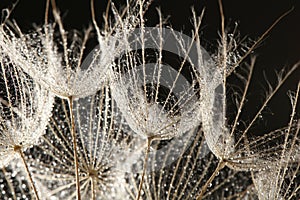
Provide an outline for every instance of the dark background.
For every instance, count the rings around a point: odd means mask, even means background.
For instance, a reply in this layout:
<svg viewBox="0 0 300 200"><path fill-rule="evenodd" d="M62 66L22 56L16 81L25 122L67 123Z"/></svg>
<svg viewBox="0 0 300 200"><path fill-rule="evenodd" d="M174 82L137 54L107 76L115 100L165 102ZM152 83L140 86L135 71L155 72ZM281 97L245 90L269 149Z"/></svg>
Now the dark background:
<svg viewBox="0 0 300 200"><path fill-rule="evenodd" d="M254 39L258 38L277 18L285 12L294 7L294 10L275 27L257 51L261 57L266 57L260 59L271 65L279 65L293 63L300 59L300 2L297 0L273 1L269 0L254 0L250 1L230 0L223 0L223 4L225 12L227 24L231 27L238 21L240 34ZM190 17L192 5L199 14L205 6L205 15L202 26L203 39L213 42L218 39L218 32L220 25L220 17L218 4L216 0L154 0L146 15L149 25L154 25L157 21L157 15L156 8L160 7L164 17L169 16L170 25L177 30L182 30L188 34L192 26ZM89 0L56 0L59 8L64 18L64 25L68 28L75 28L80 29L87 26L90 22L90 4ZM21 26L28 29L32 27L32 23L42 24L44 19L45 4L46 0L20 0L13 12L11 17L16 19ZM105 9L107 1L103 0L95 0L95 8L100 24L102 15ZM11 7L13 1L9 0L1 0L0 4L0 8ZM125 1L114 1L116 6L125 5Z"/></svg>
<svg viewBox="0 0 300 200"><path fill-rule="evenodd" d="M263 74L265 72L271 83L275 83L276 77L273 70L279 70L284 67L288 67L300 60L300 0L294 0L276 1L270 0L223 0L223 3L227 27L233 27L236 21L239 25L239 29L241 36L247 36L255 40L280 16L285 12L294 7L293 11L278 23L255 51L258 57L254 75L253 83L251 87L247 115L252 116L263 101L261 97L265 96L262 88L266 87ZM191 7L193 7L199 15L205 6L205 14L202 24L201 33L202 39L209 52L215 52L219 38L220 22L220 17L218 4L217 0L154 0L145 17L149 26L156 24L158 19L156 8L160 7L162 13L165 17L169 16L169 24L178 31L182 31L186 34L190 34L192 26L191 19ZM271 112L270 111L261 123L270 128L277 128L282 126L288 122L291 107L287 95L288 88L295 90L300 74L298 69L286 83L269 105ZM56 0L58 6L62 13L64 24L66 29L81 29L88 26L91 22L90 9L90 4L89 0L71 1L73 0ZM43 24L44 18L45 4L46 0L20 0L10 17L16 19L22 30L26 31L31 29L33 23L39 25ZM95 0L95 6L98 23L102 23L102 13L104 12L107 2L103 0ZM13 1L1 0L0 4L0 8L11 7ZM116 6L125 5L125 1L114 1Z"/></svg>

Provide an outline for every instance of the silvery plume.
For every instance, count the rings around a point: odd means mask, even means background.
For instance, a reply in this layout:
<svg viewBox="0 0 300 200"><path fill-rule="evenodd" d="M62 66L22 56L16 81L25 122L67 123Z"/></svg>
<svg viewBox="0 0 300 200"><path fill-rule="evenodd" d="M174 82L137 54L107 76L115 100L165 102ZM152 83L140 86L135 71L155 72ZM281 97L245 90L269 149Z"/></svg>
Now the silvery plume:
<svg viewBox="0 0 300 200"><path fill-rule="evenodd" d="M254 116L246 123L241 119L241 115L244 109L244 105L247 100L247 95L250 84L255 62L255 59L252 59L251 63L244 68L238 73L235 74L238 78L245 86L241 93L238 91L230 88L230 92L227 92L224 79L227 79L220 74L224 74L220 70L216 69L214 75L209 75L207 79L200 83L200 86L205 95L201 95L201 113L203 129L208 145L213 153L222 160L229 166L239 170L253 170L263 168L273 164L279 160L278 156L285 148L282 139L285 136L282 131L284 127L271 131L266 131L258 135L251 134L251 132L257 122L263 117L262 115L268 104L282 85L292 73L294 71L299 67L299 63L296 63L289 71L285 72L284 70L278 74L278 83L274 87L268 83L269 90L266 95L265 100ZM227 95L233 95L234 103L236 108L231 110L235 115L232 120L229 121L227 111L230 100L226 99ZM234 94L230 93L234 90ZM220 84L215 81L218 80Z"/></svg>
<svg viewBox="0 0 300 200"><path fill-rule="evenodd" d="M199 125L199 116L195 109L199 107L198 101L199 95L199 89L196 84L195 78L195 74L190 70L189 61L181 55L185 55L188 47L192 41L185 41L181 37L179 33L171 29L159 27L152 28L136 29L128 38L130 46L129 52L125 52L119 60L117 65L114 69L114 78L111 84L113 98L132 130L142 137L154 140L163 140L170 139L176 136L181 135ZM177 65L173 66L168 63L173 59L177 59ZM179 55L172 58L176 51ZM165 47L171 49L164 50ZM170 43L174 45L169 47ZM168 56L167 53L173 54Z"/></svg>
<svg viewBox="0 0 300 200"><path fill-rule="evenodd" d="M241 117L245 109L245 105L247 100L252 76L255 63L255 57L252 58L249 64L240 65L244 60L270 30L270 27L265 34L250 46L240 45L240 41L233 35L229 34L225 31L223 10L221 1L219 1L221 17L221 37L220 46L217 55L213 56L214 64L205 68L201 68L198 79L201 90L200 103L200 109L203 131L208 145L210 149L219 159L219 163L207 183L203 186L197 199L202 199L205 192L214 179L225 166L229 167L235 170L249 171L260 170L276 165L280 162L280 155L289 148L282 140L286 136L282 131L284 127L271 131L267 130L258 134L251 133L259 120L263 118L263 114L267 109L270 102L281 87L294 71L299 68L299 63L294 64L290 70L283 70L277 74L277 84L274 86L266 80L268 89L265 95L262 105L256 110L254 115L249 117L245 123ZM243 87L241 90L238 86L232 87L227 83L228 79L234 77ZM271 27L271 28L284 16L288 13L284 13ZM199 22L195 18L195 30L197 30ZM198 36L197 41L200 50L200 39ZM199 56L201 59L201 51L198 51ZM241 47L243 53L239 53Z"/></svg>
<svg viewBox="0 0 300 200"><path fill-rule="evenodd" d="M10 58L12 63L22 69L36 81L52 92L56 95L65 98L73 97L74 98L83 97L95 93L107 80L110 69L113 64L114 59L122 47L122 30L121 26L114 26L101 31L98 36L99 46L88 58L88 62L83 62L83 56L86 44L91 35L92 27L87 28L83 33L75 30L71 31L65 31L60 14L56 6L55 1L51 1L53 9L54 22L48 22L48 16L46 16L45 24L41 27L37 27L29 33L23 33L16 22L11 22L7 20L1 25L0 32L0 45L4 54ZM124 29L129 28L125 24Z"/></svg>
<svg viewBox="0 0 300 200"><path fill-rule="evenodd" d="M175 137L184 135L199 125L199 100L199 89L194 71L190 69L194 67L193 53L190 49L193 43L193 39L169 28L163 28L162 18L160 22L156 27L150 28L145 27L142 19L138 28L127 36L129 46L122 56L118 59L118 63L114 69L114 77L111 81L112 96L125 119L130 127L134 132L147 140L147 150L145 155L144 170L145 171L151 143L156 140L169 140Z"/></svg>
<svg viewBox="0 0 300 200"><path fill-rule="evenodd" d="M253 172L252 179L258 194L259 199L271 200L272 199L296 199L300 197L300 147L299 143L300 139L299 131L300 125L298 115L299 117L299 109L297 109L299 105L299 99L300 83L298 83L298 87L296 93L290 93L291 102L292 104L292 111L289 126L284 130L281 131L285 133L277 133L285 136L283 144L284 147L280 155L280 158L276 165L274 165L269 168L257 172Z"/></svg>
<svg viewBox="0 0 300 200"><path fill-rule="evenodd" d="M29 171L23 151L37 144L38 140L45 132L48 121L51 115L53 100L52 94L48 91L43 89L40 85L36 83L26 74L17 67L14 64L6 55L1 54L1 58L0 62L1 68L0 73L1 71L0 110L0 167L5 167L16 158L20 158L23 162L30 179L35 194L37 197L37 192L33 184L32 178Z"/></svg>
<svg viewBox="0 0 300 200"><path fill-rule="evenodd" d="M23 151L35 144L40 136L44 134L48 120L51 115L53 100L53 96L47 91L37 84L19 69L13 65L8 58L2 55L1 61L1 76L0 111L1 116L0 121L1 126L0 127L1 132L0 139L0 148L1 146L0 155L0 166L6 166L15 156L18 145Z"/></svg>

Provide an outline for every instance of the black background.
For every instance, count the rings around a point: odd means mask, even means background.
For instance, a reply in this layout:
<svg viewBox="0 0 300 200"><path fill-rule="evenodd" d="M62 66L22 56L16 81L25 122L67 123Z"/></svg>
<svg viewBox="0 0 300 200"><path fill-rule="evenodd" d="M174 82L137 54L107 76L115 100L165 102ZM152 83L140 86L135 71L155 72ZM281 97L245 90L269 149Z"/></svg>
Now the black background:
<svg viewBox="0 0 300 200"><path fill-rule="evenodd" d="M239 1L241 0L223 0L223 4L227 23L229 27L233 26L234 22L238 22L241 35L250 37L254 39L258 38L278 17L294 6L294 10L275 27L257 51L261 56L260 60L265 61L271 65L279 65L293 63L300 59L300 2L296 0L277 1L265 0ZM217 0L154 0L146 16L149 25L154 25L157 21L157 15L156 8L159 7L165 17L170 16L170 24L177 30L183 30L187 35L192 27L190 16L191 16L191 6L199 13L205 8L205 15L202 26L203 39L213 42L218 39L218 33L220 25L220 17L218 4ZM64 18L64 24L66 28L73 28L80 29L87 26L91 22L90 11L90 4L89 0L56 0L59 8ZM13 12L12 15L22 27L30 29L33 23L42 24L44 19L45 4L46 0L20 0ZM101 18L107 2L104 0L95 0L95 11L101 24ZM0 4L0 8L11 7L13 1L5 0L1 0ZM125 1L114 1L116 6L125 5Z"/></svg>
<svg viewBox="0 0 300 200"><path fill-rule="evenodd" d="M278 70L291 65L300 60L300 0L294 0L277 1L271 0L223 0L223 3L227 27L233 27L236 21L239 25L239 29L241 36L247 36L255 40L280 16L285 12L294 7L292 12L277 24L256 50L258 57L256 67L254 73L254 80L250 91L249 104L250 108L248 112L249 116L253 115L263 100L264 93L262 88L266 86L263 75L264 71L272 84L275 83L276 76L274 74L274 70ZM149 26L156 24L158 19L156 8L160 8L164 17L169 16L169 24L178 31L182 31L189 35L192 27L191 18L191 7L193 7L199 15L204 7L205 13L202 23L201 36L209 52L215 52L219 38L220 22L220 17L218 4L218 0L154 0L149 9L145 17ZM288 122L290 111L291 110L287 93L288 89L295 89L300 74L298 69L287 82L271 102L269 106L273 114L268 115L268 117L263 119L263 124L271 128L277 128L282 126ZM71 1L73 0L56 0L58 6L63 17L63 21L66 29L81 29L86 27L91 23L90 6L89 0ZM31 29L33 23L40 25L44 22L45 0L20 0L10 17L16 19L22 30L26 31ZM102 24L102 13L104 12L107 2L102 0L95 0L95 7L98 23ZM1 0L0 4L0 8L11 7L13 1ZM114 1L117 7L124 5L126 1Z"/></svg>

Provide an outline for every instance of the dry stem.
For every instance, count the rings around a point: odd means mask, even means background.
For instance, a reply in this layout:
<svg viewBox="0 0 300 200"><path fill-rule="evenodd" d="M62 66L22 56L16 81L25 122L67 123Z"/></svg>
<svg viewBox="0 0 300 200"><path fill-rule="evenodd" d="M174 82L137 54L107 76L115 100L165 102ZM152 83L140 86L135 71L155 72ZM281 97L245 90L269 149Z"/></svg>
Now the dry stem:
<svg viewBox="0 0 300 200"><path fill-rule="evenodd" d="M71 120L71 131L73 146L74 160L75 170L76 186L77 196L76 194L76 199L79 200L81 199L80 192L79 172L78 165L77 148L76 136L75 129L75 124L73 112L73 97L69 97L68 100L69 105L69 109Z"/></svg>
<svg viewBox="0 0 300 200"><path fill-rule="evenodd" d="M14 147L14 151L18 153L19 154L24 165L25 169L26 172L28 177L31 184L31 186L33 190L34 194L36 198L36 200L37 200L41 199L39 198L37 190L31 174L28 167L24 154L22 151L22 150L21 146L18 146L18 145Z"/></svg>
<svg viewBox="0 0 300 200"><path fill-rule="evenodd" d="M147 141L147 147L145 156L144 161L143 171L140 184L139 185L138 196L137 194L136 200L139 200L141 195L141 192L144 180L145 173L146 171L148 158L150 150L151 142L152 142L152 138L148 138Z"/></svg>
<svg viewBox="0 0 300 200"><path fill-rule="evenodd" d="M220 160L217 167L213 173L210 177L208 181L206 182L202 188L200 193L197 198L197 200L201 200L208 187L212 182L219 172L225 165L225 162L222 160Z"/></svg>

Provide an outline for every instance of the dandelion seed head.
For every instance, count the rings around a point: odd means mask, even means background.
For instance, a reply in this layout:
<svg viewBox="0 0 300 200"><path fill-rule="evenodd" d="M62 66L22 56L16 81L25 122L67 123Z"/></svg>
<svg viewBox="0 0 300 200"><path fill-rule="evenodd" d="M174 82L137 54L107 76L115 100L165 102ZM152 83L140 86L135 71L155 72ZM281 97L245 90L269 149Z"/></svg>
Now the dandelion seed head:
<svg viewBox="0 0 300 200"><path fill-rule="evenodd" d="M104 89L96 95L91 96L74 101L74 106L73 111L76 123L76 132L78 135L78 148L79 170L82 198L91 198L93 194L98 199L121 199L126 197L125 189L124 187L125 183L124 174L132 169L129 156L132 151L125 140L127 136L124 136L121 128L115 127L114 120L114 115L109 94L108 89ZM33 158L31 162L33 166L36 179L48 190L48 199L72 198L75 194L75 175L73 171L73 158L71 141L67 135L70 128L69 113L64 100L57 104L56 112L50 123L50 131L43 138L40 146L35 148L34 153L39 159ZM56 115L61 116L65 112L65 119L61 121L61 117L55 118ZM62 125L66 128L61 129Z"/></svg>

